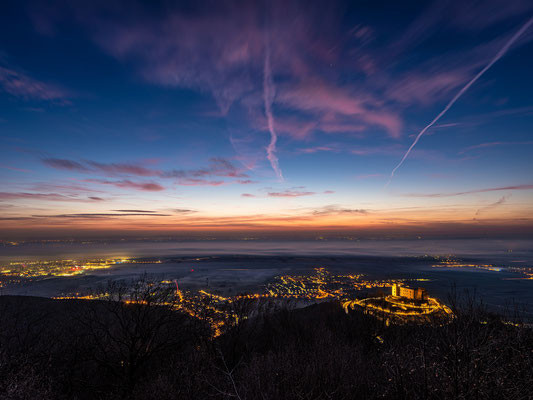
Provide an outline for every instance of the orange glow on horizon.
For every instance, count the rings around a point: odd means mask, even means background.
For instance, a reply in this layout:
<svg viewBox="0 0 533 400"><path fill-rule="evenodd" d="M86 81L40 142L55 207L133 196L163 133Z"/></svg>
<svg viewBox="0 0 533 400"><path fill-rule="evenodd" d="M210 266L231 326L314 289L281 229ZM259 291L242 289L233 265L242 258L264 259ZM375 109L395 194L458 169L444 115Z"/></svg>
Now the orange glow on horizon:
<svg viewBox="0 0 533 400"><path fill-rule="evenodd" d="M273 231L282 232L341 231L410 233L423 232L445 233L454 229L464 232L484 232L484 230L501 230L511 233L531 232L532 218L523 216L533 215L533 207L529 205L498 209L481 215L476 214L477 206L410 207L385 209L352 210L334 209L323 212L313 212L305 209L274 213L221 215L214 213L195 213L190 215L138 216L108 216L102 213L93 218L90 214L63 214L56 217L52 215L29 218L22 217L0 221L0 232L5 240L10 240L9 234L20 234L36 232L91 232L158 233L168 234L177 232L200 233L230 232L235 231L252 232Z"/></svg>

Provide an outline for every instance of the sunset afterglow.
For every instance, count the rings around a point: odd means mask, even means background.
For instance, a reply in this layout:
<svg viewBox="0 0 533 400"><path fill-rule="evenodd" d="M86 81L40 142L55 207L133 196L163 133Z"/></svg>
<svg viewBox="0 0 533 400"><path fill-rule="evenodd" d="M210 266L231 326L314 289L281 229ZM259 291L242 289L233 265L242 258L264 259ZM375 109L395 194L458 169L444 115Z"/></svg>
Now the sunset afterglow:
<svg viewBox="0 0 533 400"><path fill-rule="evenodd" d="M458 2L452 6L389 3L385 14L381 5L361 10L350 4L300 6L297 2L247 2L236 8L230 2L173 4L162 7L147 2L118 8L98 1L77 8L71 3L31 1L25 6L14 2L2 11L0 59L0 114L1 148L0 231L3 239L42 237L121 235L140 236L230 232L344 232L357 235L446 236L454 232L466 236L531 235L533 210L532 143L533 112L531 71L533 30L526 2L495 13L491 5L475 7Z"/></svg>

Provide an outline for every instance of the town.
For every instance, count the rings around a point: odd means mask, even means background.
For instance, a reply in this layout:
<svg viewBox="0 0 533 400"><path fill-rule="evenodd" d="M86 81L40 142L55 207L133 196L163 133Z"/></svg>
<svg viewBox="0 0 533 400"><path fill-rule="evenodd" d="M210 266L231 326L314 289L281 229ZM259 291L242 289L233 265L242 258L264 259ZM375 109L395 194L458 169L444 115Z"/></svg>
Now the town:
<svg viewBox="0 0 533 400"><path fill-rule="evenodd" d="M232 325L240 318L246 318L254 314L267 303L273 308L288 307L300 307L326 301L339 301L346 312L357 308L389 323L420 322L428 321L428 318L446 318L452 311L438 300L429 296L426 290L417 285L426 278L396 278L376 279L360 274L345 274L331 273L326 267L318 267L308 274L289 274L277 276L269 282L250 292L238 292L231 295L221 293L214 284L210 288L208 282L202 287L192 289L186 286L180 287L179 279L161 279L152 283L167 289L173 296L169 300L175 308L199 319L207 321L211 326L215 336L220 335L225 326ZM0 287L11 287L44 279L64 277L68 279L83 275L89 275L94 271L113 268L130 264L157 264L173 262L173 259L116 257L105 259L71 260L73 259L15 262L0 266ZM449 257L441 258L436 257L432 267L449 268L476 268L495 272L503 270L492 265L462 262ZM90 288L59 294L54 298L63 299L101 300L109 296L105 289ZM507 270L517 275L517 279L531 279L533 275L529 267L512 267ZM235 311L238 304L241 308L246 301L247 311L242 315ZM194 262L205 261L195 257Z"/></svg>
<svg viewBox="0 0 533 400"><path fill-rule="evenodd" d="M296 308L326 301L339 301L345 310L357 304L371 311L373 307L370 301L376 298L391 301L384 293L392 288L393 292L399 295L392 295L398 299L412 297L412 300L420 300L419 304L410 308L408 303L400 305L400 300L396 300L395 307L388 312L405 318L397 318L393 322L401 323L410 320L404 316L426 315L441 310L449 310L437 300L429 297L423 289L413 291L406 286L410 282L417 282L426 280L421 278L403 279L370 279L361 274L347 275L332 274L324 267L314 268L314 273L307 275L285 275L276 277L273 282L266 284L262 291L254 293L242 293L232 296L223 296L215 290L204 289L196 290L186 290L179 288L178 280L147 281L146 284L160 287L168 291L167 306L169 302L175 309L184 312L193 317L206 321L211 325L214 336L220 335L226 326L231 326L241 319L255 315L265 308L278 309L283 307ZM56 297L56 299L69 299L102 300L109 298L110 293L102 290L85 293L76 293Z"/></svg>

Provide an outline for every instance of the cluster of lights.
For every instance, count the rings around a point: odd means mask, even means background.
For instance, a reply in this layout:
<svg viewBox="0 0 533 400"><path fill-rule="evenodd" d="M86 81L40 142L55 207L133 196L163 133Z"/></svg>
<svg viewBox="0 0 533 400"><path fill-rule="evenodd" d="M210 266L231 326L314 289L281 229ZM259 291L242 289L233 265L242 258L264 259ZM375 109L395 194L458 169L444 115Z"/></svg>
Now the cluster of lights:
<svg viewBox="0 0 533 400"><path fill-rule="evenodd" d="M404 298L390 295L383 297L375 297L360 299L343 301L342 306L347 314L350 309L362 309L364 312L386 321L388 323L392 322L401 323L416 321L425 321L427 317L433 316L448 319L453 315L452 310L437 299L430 297L423 301L414 301Z"/></svg>
<svg viewBox="0 0 533 400"><path fill-rule="evenodd" d="M166 280L160 281L162 285L176 285L176 296L171 305L176 309L186 313L191 316L208 322L211 326L215 336L219 335L225 325L230 325L238 321L239 316L234 312L233 304L246 300L280 300L293 299L310 303L317 302L327 299L335 299L339 300L352 297L361 290L390 287L396 283L404 283L406 279L395 280L391 279L380 280L368 279L362 274L348 275L337 275L329 273L325 268L316 268L314 274L293 276L287 275L276 277L274 282L267 284L264 291L260 293L241 294L227 297L206 290L190 291L179 289L176 281ZM103 298L102 295L76 293L57 298L66 299L74 299L97 300ZM132 302L126 299L126 303Z"/></svg>
<svg viewBox="0 0 533 400"><path fill-rule="evenodd" d="M509 267L508 270L522 275L521 279L532 280L533 280L533 267Z"/></svg>
<svg viewBox="0 0 533 400"><path fill-rule="evenodd" d="M310 300L317 300L326 298L339 299L352 296L356 292L369 289L377 289L390 287L396 283L403 283L408 279L387 279L379 280L366 278L363 274L345 275L337 275L331 274L324 268L315 268L315 275L289 276L281 276L276 278L274 282L267 285L266 290L267 294L273 297L305 299Z"/></svg>
<svg viewBox="0 0 533 400"><path fill-rule="evenodd" d="M59 260L45 260L17 262L12 262L7 265L0 265L0 278L2 278L10 284L15 284L23 282L23 280L33 280L50 277L71 277L81 275L95 270L108 269L120 264L157 263L161 263L161 260L148 260L124 258L112 258L110 259L72 260L73 259Z"/></svg>
<svg viewBox="0 0 533 400"><path fill-rule="evenodd" d="M124 258L118 259L100 259L83 261L69 260L37 261L15 262L0 267L0 276L7 277L14 277L27 279L43 277L67 277L80 275L92 270L107 269L118 264L134 262L135 261Z"/></svg>
<svg viewBox="0 0 533 400"><path fill-rule="evenodd" d="M502 271L502 267L497 267L491 264L486 264L464 263L456 260L452 258L447 258L437 264L433 264L432 267L437 268L470 268L486 270L494 272L498 272Z"/></svg>

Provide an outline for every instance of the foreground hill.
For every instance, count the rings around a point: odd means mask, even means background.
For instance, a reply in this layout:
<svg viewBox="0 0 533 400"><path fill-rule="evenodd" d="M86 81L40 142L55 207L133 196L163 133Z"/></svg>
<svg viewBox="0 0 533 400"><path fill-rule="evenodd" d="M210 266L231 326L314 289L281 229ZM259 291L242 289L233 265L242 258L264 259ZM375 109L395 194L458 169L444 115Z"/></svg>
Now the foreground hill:
<svg viewBox="0 0 533 400"><path fill-rule="evenodd" d="M470 398L475 399L530 399L533 380L533 333L530 328L503 323L498 316L488 314L476 303L454 310L456 317L448 324L387 326L381 321L356 310L346 313L337 302L324 303L297 310L284 309L262 314L229 327L220 337L213 338L209 327L198 320L154 304L126 304L108 301L56 300L42 298L1 296L0 301L0 399L206 399L378 399Z"/></svg>

